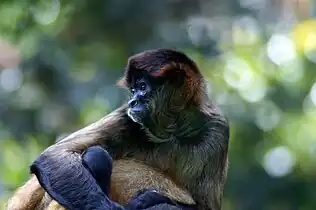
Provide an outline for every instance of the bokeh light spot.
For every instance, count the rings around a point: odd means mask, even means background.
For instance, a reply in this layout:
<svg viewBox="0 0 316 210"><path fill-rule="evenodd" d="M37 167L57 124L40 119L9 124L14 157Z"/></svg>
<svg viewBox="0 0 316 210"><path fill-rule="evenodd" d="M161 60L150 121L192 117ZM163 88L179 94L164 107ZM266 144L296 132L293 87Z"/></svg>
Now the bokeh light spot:
<svg viewBox="0 0 316 210"><path fill-rule="evenodd" d="M249 76L248 82L244 84L240 89L239 87L239 93L243 99L247 101L252 103L260 101L265 97L267 90L267 86L266 82L264 78L258 74L253 72L248 72L248 78Z"/></svg>
<svg viewBox="0 0 316 210"><path fill-rule="evenodd" d="M308 35L305 42L304 47L304 53L308 60L309 59L311 61L316 63L316 33L312 33Z"/></svg>
<svg viewBox="0 0 316 210"><path fill-rule="evenodd" d="M264 8L265 4L266 4L266 0L239 0L241 6L243 6L243 7L255 10L259 10L263 8Z"/></svg>
<svg viewBox="0 0 316 210"><path fill-rule="evenodd" d="M315 45L316 44L310 41L313 39L310 35L316 34L316 23L315 19L308 19L303 21L302 21L295 25L291 33L291 36L295 43L296 47L296 48L299 52L303 52L304 50L308 50L312 49Z"/></svg>
<svg viewBox="0 0 316 210"><path fill-rule="evenodd" d="M37 22L43 25L47 25L55 21L57 18L59 14L60 10L60 4L59 0L42 0L38 2L38 3L32 10L34 18Z"/></svg>
<svg viewBox="0 0 316 210"><path fill-rule="evenodd" d="M316 82L315 82L312 87L310 93L310 97L314 105L316 106Z"/></svg>
<svg viewBox="0 0 316 210"><path fill-rule="evenodd" d="M248 63L244 60L235 56L228 55L226 59L226 63L225 68L223 74L225 82L230 86L237 89L241 88L246 84L249 82L249 75L252 70Z"/></svg>
<svg viewBox="0 0 316 210"><path fill-rule="evenodd" d="M291 61L292 60L296 57L296 50L293 41L286 36L284 35L276 34L271 37L267 44L267 54L270 60L277 65L281 65Z"/></svg>
<svg viewBox="0 0 316 210"><path fill-rule="evenodd" d="M269 131L276 127L280 121L282 116L282 113L280 109L271 101L266 101L262 103L261 103L256 111L256 117L255 122L258 127L262 130L265 131Z"/></svg>
<svg viewBox="0 0 316 210"><path fill-rule="evenodd" d="M18 91L16 97L13 102L15 106L20 108L23 109L31 109L41 107L45 102L45 95L41 88L34 84L25 84L21 86L21 87Z"/></svg>
<svg viewBox="0 0 316 210"><path fill-rule="evenodd" d="M250 16L242 16L234 21L233 24L233 40L235 44L242 45L252 45L256 43L259 39L260 33L260 29L256 20Z"/></svg>
<svg viewBox="0 0 316 210"><path fill-rule="evenodd" d="M282 177L287 175L292 172L294 166L296 161L294 154L286 147L284 146L280 146L271 149L265 154L263 162L263 166L265 170L270 176L275 177Z"/></svg>
<svg viewBox="0 0 316 210"><path fill-rule="evenodd" d="M280 77L279 78L281 82L286 83L295 83L299 81L303 78L304 74L304 69L301 60L298 58L295 59L287 63L280 66L278 72Z"/></svg>
<svg viewBox="0 0 316 210"><path fill-rule="evenodd" d="M201 16L198 16L194 17L190 17L187 22L187 29L189 38L194 45L198 45L202 43L207 36L208 36L211 25L211 23L208 19Z"/></svg>
<svg viewBox="0 0 316 210"><path fill-rule="evenodd" d="M17 68L12 69L10 68L11 69L6 69L1 72L0 75L0 85L5 91L10 92L18 89L19 88L20 88L22 81L22 75L21 71Z"/></svg>

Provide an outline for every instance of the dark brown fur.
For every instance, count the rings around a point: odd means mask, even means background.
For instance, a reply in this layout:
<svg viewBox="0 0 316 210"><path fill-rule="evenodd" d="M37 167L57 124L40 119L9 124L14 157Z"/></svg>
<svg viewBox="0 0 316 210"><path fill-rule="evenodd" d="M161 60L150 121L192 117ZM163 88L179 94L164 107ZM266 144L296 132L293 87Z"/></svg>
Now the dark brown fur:
<svg viewBox="0 0 316 210"><path fill-rule="evenodd" d="M58 180L61 173L82 173L81 179L84 179L84 171L80 161L80 154L89 147L95 145L103 145L118 163L114 161L114 166L112 178L111 198L124 204L137 190L148 187L156 187L169 196L183 202L192 203L191 196L200 209L206 209L217 210L221 209L221 202L227 170L227 155L229 135L229 129L227 121L210 101L205 92L205 84L203 78L194 62L181 53L173 50L158 49L143 52L134 56L129 59L124 78L119 82L120 86L128 87L133 77L148 73L153 81L162 81L164 85L159 88L148 105L151 112L150 119L142 126L132 121L126 114L127 106L124 105L102 119L74 133L63 140L48 148L43 152L38 160L44 166L51 165L55 166L50 179ZM43 193L38 186L37 180L33 178L28 182L32 182L19 189L9 202L8 209L26 209L39 203L43 197ZM183 189L187 190L191 194L186 193ZM148 179L149 173L152 178ZM33 193L37 195L32 198Z"/></svg>

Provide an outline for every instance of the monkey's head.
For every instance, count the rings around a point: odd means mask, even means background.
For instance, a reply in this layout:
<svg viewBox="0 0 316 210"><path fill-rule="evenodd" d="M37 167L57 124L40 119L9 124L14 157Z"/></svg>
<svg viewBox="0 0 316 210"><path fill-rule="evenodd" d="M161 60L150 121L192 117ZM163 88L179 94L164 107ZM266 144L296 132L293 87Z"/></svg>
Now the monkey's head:
<svg viewBox="0 0 316 210"><path fill-rule="evenodd" d="M147 51L134 55L128 59L124 77L118 82L118 86L128 88L130 93L130 98L128 102L128 116L134 121L150 129L158 124L167 128L171 126L182 111L189 106L199 106L204 95L204 83L203 78L195 63L183 53L169 49L156 49Z"/></svg>

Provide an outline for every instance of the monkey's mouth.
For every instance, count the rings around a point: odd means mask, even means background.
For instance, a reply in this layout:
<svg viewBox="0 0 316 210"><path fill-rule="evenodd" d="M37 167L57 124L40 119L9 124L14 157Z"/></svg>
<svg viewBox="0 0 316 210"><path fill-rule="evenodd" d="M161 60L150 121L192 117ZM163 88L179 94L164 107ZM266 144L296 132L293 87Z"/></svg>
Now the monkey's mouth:
<svg viewBox="0 0 316 210"><path fill-rule="evenodd" d="M142 110L137 110L131 109L129 108L127 112L128 116L135 122L141 124L142 124L143 120L145 116L144 111Z"/></svg>

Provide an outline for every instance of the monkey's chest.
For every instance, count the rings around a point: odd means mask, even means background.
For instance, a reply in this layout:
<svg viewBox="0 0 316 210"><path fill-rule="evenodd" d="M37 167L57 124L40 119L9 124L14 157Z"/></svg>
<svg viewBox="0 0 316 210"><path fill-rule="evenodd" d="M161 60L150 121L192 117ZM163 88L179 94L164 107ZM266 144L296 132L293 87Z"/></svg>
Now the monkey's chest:
<svg viewBox="0 0 316 210"><path fill-rule="evenodd" d="M185 164L184 163L181 158L181 153L171 146L166 146L161 147L145 148L130 148L130 150L125 150L125 154L120 157L120 159L116 158L113 163L113 168L111 186L111 195L112 199L120 203L124 203L130 200L130 199L138 190L148 188L154 188L171 198L189 204L195 203L184 185L184 177L182 177L181 168L177 163Z"/></svg>
<svg viewBox="0 0 316 210"><path fill-rule="evenodd" d="M189 192L185 190L185 188L177 184L169 175L162 171L147 164L142 161L129 159L115 160L113 163L113 170L111 178L111 189L110 198L122 204L126 204L130 200L132 196L136 194L139 190L149 188L153 188L157 190L161 193L171 198L184 203L190 204L194 204L194 201L191 196Z"/></svg>

